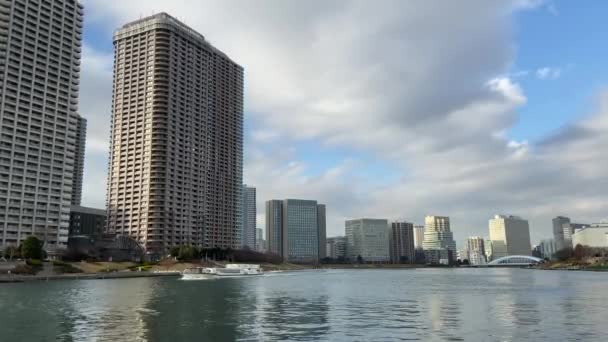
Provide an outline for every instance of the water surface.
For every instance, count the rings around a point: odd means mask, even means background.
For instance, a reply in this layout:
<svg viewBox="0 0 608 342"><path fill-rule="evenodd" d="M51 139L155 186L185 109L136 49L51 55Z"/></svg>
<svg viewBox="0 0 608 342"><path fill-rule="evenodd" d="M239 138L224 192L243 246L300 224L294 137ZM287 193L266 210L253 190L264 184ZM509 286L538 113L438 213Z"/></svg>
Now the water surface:
<svg viewBox="0 0 608 342"><path fill-rule="evenodd" d="M328 270L270 274L262 277L197 281L181 281L175 278L147 278L35 282L12 284L0 284L0 340L7 341L258 341L284 340L359 341L442 340L465 341L605 341L608 331L608 273L527 270L521 269L420 269L416 270Z"/></svg>

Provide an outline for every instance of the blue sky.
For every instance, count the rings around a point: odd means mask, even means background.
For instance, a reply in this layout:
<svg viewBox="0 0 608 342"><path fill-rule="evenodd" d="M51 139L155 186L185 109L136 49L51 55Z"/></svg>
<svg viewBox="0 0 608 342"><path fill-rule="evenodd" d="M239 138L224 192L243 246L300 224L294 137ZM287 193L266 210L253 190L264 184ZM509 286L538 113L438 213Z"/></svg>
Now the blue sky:
<svg viewBox="0 0 608 342"><path fill-rule="evenodd" d="M607 186L604 175L608 162L604 147L608 150L608 120L606 95L607 24L602 15L608 12L608 2L596 0L584 2L539 0L488 1L484 0L442 1L343 1L335 0L191 1L133 0L128 2L85 0L85 30L80 109L89 120L84 201L86 205L104 207L111 96L112 32L121 24L163 10L189 24L245 68L245 144L244 181L258 188L258 226L264 227L263 202L275 198L313 198L328 205L328 236L344 234L344 219L367 217L409 220L419 224L430 214L450 216L458 244L469 235L487 235L487 220L497 213L514 214L529 218L533 242L550 235L551 217L565 214L582 223L608 218Z"/></svg>
<svg viewBox="0 0 608 342"><path fill-rule="evenodd" d="M528 98L528 104L520 109L518 121L509 134L513 139L535 141L567 124L574 122L582 116L589 114L598 91L605 87L608 79L608 71L605 65L608 55L608 46L601 43L608 33L605 15L608 10L608 3L601 1L588 1L583 4L573 1L557 1L553 3L556 13L547 10L519 12L515 17L517 53L515 62L512 68L512 72L536 70L543 67L559 68L561 72L559 79L546 81L531 77L522 78L521 84Z"/></svg>

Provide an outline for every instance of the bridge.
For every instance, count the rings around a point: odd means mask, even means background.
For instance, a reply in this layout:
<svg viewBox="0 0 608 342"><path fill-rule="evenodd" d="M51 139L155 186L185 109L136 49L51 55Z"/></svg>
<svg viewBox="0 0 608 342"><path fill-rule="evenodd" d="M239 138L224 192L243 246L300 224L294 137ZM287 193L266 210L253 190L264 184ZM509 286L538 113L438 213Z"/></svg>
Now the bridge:
<svg viewBox="0 0 608 342"><path fill-rule="evenodd" d="M510 255L512 256L507 256L499 258L490 262L485 266L492 267L511 267L530 266L537 265L543 263L544 261L543 259L531 256L523 255Z"/></svg>

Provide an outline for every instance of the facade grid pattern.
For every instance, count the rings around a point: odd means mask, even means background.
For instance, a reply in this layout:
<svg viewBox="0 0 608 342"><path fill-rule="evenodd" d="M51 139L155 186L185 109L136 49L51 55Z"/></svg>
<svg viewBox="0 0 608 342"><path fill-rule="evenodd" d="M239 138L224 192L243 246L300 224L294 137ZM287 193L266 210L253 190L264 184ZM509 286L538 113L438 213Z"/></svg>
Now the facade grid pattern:
<svg viewBox="0 0 608 342"><path fill-rule="evenodd" d="M192 245L200 247L239 248L241 244L239 230L240 195L242 184L243 104L243 69L207 42L203 36L165 13L161 13L125 25L114 34L115 51L112 114L112 126L107 197L108 229L112 232L128 235L137 240L150 253L163 253L173 246Z"/></svg>
<svg viewBox="0 0 608 342"><path fill-rule="evenodd" d="M33 235L44 241L47 252L53 254L67 247L71 203L73 194L73 172L76 164L75 155L78 115L78 99L82 33L83 7L79 2L72 0L0 0L0 249L10 245L17 245L28 236Z"/></svg>

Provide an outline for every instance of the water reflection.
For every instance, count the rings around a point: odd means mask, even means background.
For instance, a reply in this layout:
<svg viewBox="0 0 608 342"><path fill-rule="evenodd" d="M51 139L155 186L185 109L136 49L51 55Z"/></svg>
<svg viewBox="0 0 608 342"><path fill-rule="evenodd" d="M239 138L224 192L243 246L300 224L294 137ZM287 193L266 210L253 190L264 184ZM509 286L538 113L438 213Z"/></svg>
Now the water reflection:
<svg viewBox="0 0 608 342"><path fill-rule="evenodd" d="M268 297L256 310L253 314L260 315L264 318L261 325L262 332L266 339L294 340L311 339L317 339L324 335L329 329L328 322L328 312L327 297L322 295L320 296L312 296L311 298L286 296Z"/></svg>
<svg viewBox="0 0 608 342"><path fill-rule="evenodd" d="M510 341L602 340L605 335L605 319L608 315L608 279L605 275L580 272L548 272L524 270L473 270L375 271L354 270L346 271L289 273L285 276L186 282L171 278L152 278L87 281L64 281L0 285L0 340L13 341L71 340L148 341L263 341L278 340L357 341L437 340ZM37 329L31 328L34 321Z"/></svg>
<svg viewBox="0 0 608 342"><path fill-rule="evenodd" d="M464 341L463 337L459 336L458 332L461 324L461 304L457 302L453 295L449 295L437 294L429 297L429 316L432 330L434 334L436 334L446 340L455 341Z"/></svg>
<svg viewBox="0 0 608 342"><path fill-rule="evenodd" d="M155 296L155 284L151 279L143 278L136 279L121 279L110 281L96 280L78 281L71 287L62 292L56 299L64 301L63 303L56 303L63 333L59 336L59 340L96 340L103 339L136 341L145 339L147 328L144 320L149 316L155 316L160 313L147 307L151 298Z"/></svg>
<svg viewBox="0 0 608 342"><path fill-rule="evenodd" d="M161 313L156 317L146 317L147 331L146 340L153 341L189 341L193 340L212 341L233 341L237 339L238 317L241 311L241 306L247 305L247 292L242 279L227 279L203 281L182 281L175 279L163 280L163 291L152 300L149 306L152 311Z"/></svg>

